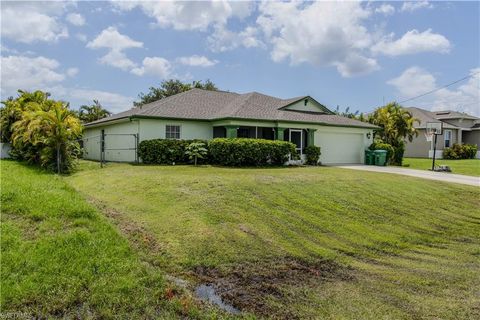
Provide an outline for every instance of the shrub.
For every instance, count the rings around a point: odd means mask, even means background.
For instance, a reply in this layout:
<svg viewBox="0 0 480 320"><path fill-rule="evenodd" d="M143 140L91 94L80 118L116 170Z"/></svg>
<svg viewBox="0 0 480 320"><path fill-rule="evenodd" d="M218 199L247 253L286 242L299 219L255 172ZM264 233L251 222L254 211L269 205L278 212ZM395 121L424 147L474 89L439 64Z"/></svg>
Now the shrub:
<svg viewBox="0 0 480 320"><path fill-rule="evenodd" d="M394 147L387 143L386 143L379 139L377 139L370 145L369 149L372 150L383 150L387 151L387 162L390 163L394 163L395 159L394 154L395 156L395 151Z"/></svg>
<svg viewBox="0 0 480 320"><path fill-rule="evenodd" d="M401 142L399 146L393 147L394 151L394 155L391 164L399 166L402 166L403 158L405 150L405 146L404 142Z"/></svg>
<svg viewBox="0 0 480 320"><path fill-rule="evenodd" d="M275 165L282 165L289 160L290 156L297 157L294 143L282 141L257 139L239 138L228 139L230 138L217 138L210 141L208 145L209 152L211 163L229 166L252 166Z"/></svg>
<svg viewBox="0 0 480 320"><path fill-rule="evenodd" d="M311 146L307 146L305 149L306 159L306 163L309 165L317 165L319 162L319 158L321 154L321 150L320 147L312 145Z"/></svg>
<svg viewBox="0 0 480 320"><path fill-rule="evenodd" d="M453 144L453 146L449 148L445 148L443 152L443 158L446 159L474 159L476 155L478 148L476 145L470 144Z"/></svg>
<svg viewBox="0 0 480 320"><path fill-rule="evenodd" d="M5 106L0 109L0 120L2 141L11 143L12 149L10 153L13 158L42 166L57 173L68 172L72 170L80 151L78 140L82 133L83 128L75 113L70 110L67 102L51 100L49 94L41 91L36 91L32 93L19 90L19 95L16 99L10 98L1 103Z"/></svg>
<svg viewBox="0 0 480 320"><path fill-rule="evenodd" d="M190 161L189 156L186 152L187 148L191 143L200 142L206 146L206 141L200 140L183 140L161 139L155 139L151 140L145 140L139 143L138 154L144 164L168 164L179 163L177 164L187 163ZM200 161L205 162L205 157Z"/></svg>
<svg viewBox="0 0 480 320"><path fill-rule="evenodd" d="M206 156L208 151L206 148L205 144L201 142L191 142L187 147L185 153L189 158L190 160L194 160L194 165L196 166L197 165L197 161L198 159L202 159Z"/></svg>

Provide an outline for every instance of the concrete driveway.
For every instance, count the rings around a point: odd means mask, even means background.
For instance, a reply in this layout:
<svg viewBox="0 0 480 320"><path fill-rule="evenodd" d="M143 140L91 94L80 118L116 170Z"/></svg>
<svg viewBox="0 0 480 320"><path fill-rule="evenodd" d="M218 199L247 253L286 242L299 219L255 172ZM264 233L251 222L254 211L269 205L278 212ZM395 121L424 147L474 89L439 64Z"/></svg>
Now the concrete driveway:
<svg viewBox="0 0 480 320"><path fill-rule="evenodd" d="M462 184L475 186L480 187L480 177L476 177L463 175L455 174L444 172L435 172L424 170L418 170L405 168L401 167L389 166L384 167L380 166L354 165L337 165L336 167L348 169L378 172L396 174L404 175L409 176L426 179Z"/></svg>

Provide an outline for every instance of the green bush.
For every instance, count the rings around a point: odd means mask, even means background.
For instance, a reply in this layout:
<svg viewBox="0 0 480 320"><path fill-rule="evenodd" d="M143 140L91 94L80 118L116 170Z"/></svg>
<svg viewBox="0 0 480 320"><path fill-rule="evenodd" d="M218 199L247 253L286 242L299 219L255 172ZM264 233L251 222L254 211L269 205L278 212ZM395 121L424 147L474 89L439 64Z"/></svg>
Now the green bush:
<svg viewBox="0 0 480 320"><path fill-rule="evenodd" d="M210 141L208 145L210 159L211 163L229 166L253 166L276 165L282 165L289 160L290 155L297 157L294 143L275 140L252 139L244 138L217 138Z"/></svg>
<svg viewBox="0 0 480 320"><path fill-rule="evenodd" d="M383 150L387 151L387 162L390 163L394 163L395 159L394 157L395 153L395 151L394 147L387 143L386 143L379 139L377 139L370 145L369 149L372 150Z"/></svg>
<svg viewBox="0 0 480 320"><path fill-rule="evenodd" d="M306 160L306 164L311 165L317 165L319 162L319 158L321 154L321 150L320 147L312 145L311 146L307 146L305 149Z"/></svg>
<svg viewBox="0 0 480 320"><path fill-rule="evenodd" d="M151 140L144 140L139 144L138 155L144 164L180 164L189 163L190 161L188 154L186 154L187 147L192 143L196 142L200 142L206 145L206 141L200 140L184 140L162 139L155 139ZM206 162L206 157L199 159L199 162Z"/></svg>
<svg viewBox="0 0 480 320"><path fill-rule="evenodd" d="M445 148L443 152L443 158L446 159L474 159L476 155L478 148L476 145L470 144L453 144L453 146L449 148Z"/></svg>
<svg viewBox="0 0 480 320"><path fill-rule="evenodd" d="M399 142L401 143L397 146L394 146L394 152L393 159L391 163L391 164L399 166L402 166L403 158L405 150L405 143L403 142Z"/></svg>

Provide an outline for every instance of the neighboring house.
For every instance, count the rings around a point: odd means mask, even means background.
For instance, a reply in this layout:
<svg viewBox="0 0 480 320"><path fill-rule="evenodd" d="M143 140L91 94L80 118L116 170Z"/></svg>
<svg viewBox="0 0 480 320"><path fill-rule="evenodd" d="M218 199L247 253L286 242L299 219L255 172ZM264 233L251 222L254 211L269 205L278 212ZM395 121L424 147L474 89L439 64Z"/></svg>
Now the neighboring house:
<svg viewBox="0 0 480 320"><path fill-rule="evenodd" d="M406 109L411 112L414 117L420 120L420 123L414 123L419 135L413 141L406 144L405 157L427 157L431 158L433 155L433 142L427 142L425 135L427 122L443 122L443 134L437 137L436 153L436 157L442 158L443 152L443 148L450 147L455 143L463 143L474 144L480 147L480 118L475 117L467 114L454 111L428 111L423 109L412 107ZM477 152L477 158L480 158L480 152Z"/></svg>
<svg viewBox="0 0 480 320"><path fill-rule="evenodd" d="M364 163L364 151L372 142L374 125L336 115L309 95L290 99L280 99L255 92L243 94L229 92L192 89L192 90L162 99L85 125L84 141L85 159L100 160L100 136L103 130L105 136L105 161L135 161L135 134L139 141L154 139L203 139L208 140L219 137L235 138L234 137L273 139L293 142L297 146L297 150L301 155L307 145L316 145L321 147L321 163Z"/></svg>

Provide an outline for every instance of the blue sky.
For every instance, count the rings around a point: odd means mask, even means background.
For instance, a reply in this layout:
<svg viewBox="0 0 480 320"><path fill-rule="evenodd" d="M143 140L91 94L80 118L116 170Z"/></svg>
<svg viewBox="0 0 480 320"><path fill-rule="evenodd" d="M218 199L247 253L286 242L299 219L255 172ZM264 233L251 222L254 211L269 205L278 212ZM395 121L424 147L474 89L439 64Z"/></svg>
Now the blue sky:
<svg viewBox="0 0 480 320"><path fill-rule="evenodd" d="M469 75L469 79L406 104L431 110L452 109L480 115L479 89L480 55L479 2L307 2L172 2L2 2L1 73L1 99L15 94L17 89L40 89L50 91L54 98L69 101L74 109L97 98L106 107L115 112L128 109L139 93L159 84L163 79L176 78L187 81L211 79L221 89L239 92L255 91L283 98L309 95L333 109L337 106L367 112L387 101L405 100Z"/></svg>

